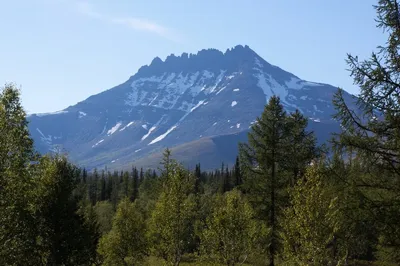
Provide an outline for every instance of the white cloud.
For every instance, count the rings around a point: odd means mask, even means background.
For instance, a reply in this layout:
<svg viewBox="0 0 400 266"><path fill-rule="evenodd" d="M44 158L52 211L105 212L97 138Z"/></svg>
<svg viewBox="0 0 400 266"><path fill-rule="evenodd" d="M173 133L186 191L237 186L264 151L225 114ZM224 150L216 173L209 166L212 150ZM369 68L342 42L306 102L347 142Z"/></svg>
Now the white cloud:
<svg viewBox="0 0 400 266"><path fill-rule="evenodd" d="M90 3L81 1L76 3L77 11L83 15L93 19L98 19L106 22L124 26L137 31L143 31L152 33L173 41L180 41L181 38L172 30L168 28L154 22L145 19L133 17L128 17L108 16L104 14L97 12L94 8Z"/></svg>

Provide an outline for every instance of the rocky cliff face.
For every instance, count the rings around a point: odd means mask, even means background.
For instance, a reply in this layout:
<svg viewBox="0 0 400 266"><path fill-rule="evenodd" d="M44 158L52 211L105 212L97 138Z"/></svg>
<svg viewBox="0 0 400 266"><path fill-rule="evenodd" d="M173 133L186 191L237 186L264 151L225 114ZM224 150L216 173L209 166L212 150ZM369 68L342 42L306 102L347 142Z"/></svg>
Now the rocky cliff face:
<svg viewBox="0 0 400 266"><path fill-rule="evenodd" d="M166 147L172 147L196 141L203 138L235 134L240 134L247 130L261 113L268 99L273 95L278 95L287 111L298 109L310 119L310 125L319 124L317 128L338 128L337 123L331 119L334 112L332 104L332 97L337 88L329 85L302 80L294 75L268 63L247 46L237 46L224 53L213 49L203 50L195 54L171 55L164 61L156 57L150 65L141 67L136 74L120 85L82 101L59 112L46 114L34 114L29 117L31 133L40 152L63 151L68 153L71 159L80 165L90 168L107 166L116 167L131 165L137 160L158 152ZM193 149L193 156L199 153L199 149Z"/></svg>

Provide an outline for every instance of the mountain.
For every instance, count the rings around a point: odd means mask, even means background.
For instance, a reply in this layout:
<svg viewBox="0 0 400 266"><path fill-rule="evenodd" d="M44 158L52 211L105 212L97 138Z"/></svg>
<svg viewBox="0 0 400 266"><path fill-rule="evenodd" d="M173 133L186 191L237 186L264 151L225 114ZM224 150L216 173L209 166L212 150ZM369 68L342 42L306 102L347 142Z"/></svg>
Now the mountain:
<svg viewBox="0 0 400 266"><path fill-rule="evenodd" d="M105 166L109 168L128 167L134 164L153 166L165 147L174 147L179 159L190 165L199 160L207 169L235 157L237 150L237 141L245 140L247 131L261 113L270 95L278 95L287 112L298 109L310 119L310 128L318 128L316 132L320 139L326 139L331 131L339 131L339 124L331 118L335 111L332 105L332 97L337 88L327 84L306 81L267 62L247 46L239 45L224 52L213 49L202 50L195 54L170 55L163 61L157 57L148 65L141 67L136 74L123 83L58 112L42 114L33 114L28 117L31 134L40 152L59 151L67 152L73 161L90 169L95 167L100 168ZM351 98L351 94L346 94L347 99Z"/></svg>

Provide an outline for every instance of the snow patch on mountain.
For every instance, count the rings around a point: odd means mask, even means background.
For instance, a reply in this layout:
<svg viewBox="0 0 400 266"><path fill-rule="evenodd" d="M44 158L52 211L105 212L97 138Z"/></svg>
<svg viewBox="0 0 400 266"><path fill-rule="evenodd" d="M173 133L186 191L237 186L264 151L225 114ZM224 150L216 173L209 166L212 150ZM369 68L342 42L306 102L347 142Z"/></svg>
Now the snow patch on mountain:
<svg viewBox="0 0 400 266"><path fill-rule="evenodd" d="M256 56L255 60L255 64L258 68L256 69L262 69L264 66Z"/></svg>
<svg viewBox="0 0 400 266"><path fill-rule="evenodd" d="M287 88L278 83L278 82L269 75L267 75L268 77L263 73L257 73L253 75L258 79L258 81L257 85L263 90L265 95L266 95L266 103L270 97L270 96L275 95L279 97L282 102L283 105L288 107L292 107L301 110L297 105L289 103L287 100L287 96L289 95Z"/></svg>
<svg viewBox="0 0 400 266"><path fill-rule="evenodd" d="M149 129L147 134L144 135L141 139L141 141L145 140L160 124L166 116L167 115L163 115L160 120L155 123L157 124L155 124Z"/></svg>
<svg viewBox="0 0 400 266"><path fill-rule="evenodd" d="M202 105L205 101L203 100L201 101L199 101L198 104L197 104L189 110L191 111L189 112L192 112Z"/></svg>
<svg viewBox="0 0 400 266"><path fill-rule="evenodd" d="M97 146L103 142L104 140L105 139L101 139L101 140L97 142L97 143L92 146L92 148L93 148Z"/></svg>
<svg viewBox="0 0 400 266"><path fill-rule="evenodd" d="M85 112L79 111L79 118L83 118L84 117L88 115L85 113Z"/></svg>
<svg viewBox="0 0 400 266"><path fill-rule="evenodd" d="M50 134L47 138L38 127L37 129L36 127L36 129L41 136L41 140L49 145L52 143L52 137Z"/></svg>
<svg viewBox="0 0 400 266"><path fill-rule="evenodd" d="M226 87L226 86L222 87L216 94L217 95L223 91Z"/></svg>
<svg viewBox="0 0 400 266"><path fill-rule="evenodd" d="M107 135L109 135L109 136L113 134L119 129L122 124L122 122L118 122L118 123L109 130L108 129Z"/></svg>
<svg viewBox="0 0 400 266"><path fill-rule="evenodd" d="M141 139L142 141L146 139L156 128L154 125L153 127L151 127L148 131L148 133L144 135Z"/></svg>
<svg viewBox="0 0 400 266"><path fill-rule="evenodd" d="M213 93L218 86L221 82L223 78L226 71L227 70L221 70L219 76L218 76L214 85L214 87L213 85L209 91L209 93Z"/></svg>
<svg viewBox="0 0 400 266"><path fill-rule="evenodd" d="M132 122L130 122L125 126L121 129L119 130L122 131L123 131L127 128L134 124L133 120Z"/></svg>
<svg viewBox="0 0 400 266"><path fill-rule="evenodd" d="M310 117L309 119L315 122L320 123L321 122L319 118L314 118Z"/></svg>
<svg viewBox="0 0 400 266"><path fill-rule="evenodd" d="M285 82L285 84L288 88L292 89L301 90L308 86L309 87L317 86L321 86L321 84L307 81L301 80L299 78L295 77L291 77L291 78L289 81Z"/></svg>
<svg viewBox="0 0 400 266"><path fill-rule="evenodd" d="M66 114L69 112L67 111L57 111L55 112L42 113L34 114L39 117L40 117L52 115Z"/></svg>
<svg viewBox="0 0 400 266"><path fill-rule="evenodd" d="M178 126L174 125L163 134L159 136L150 142L148 145L151 145L158 142L162 140Z"/></svg>

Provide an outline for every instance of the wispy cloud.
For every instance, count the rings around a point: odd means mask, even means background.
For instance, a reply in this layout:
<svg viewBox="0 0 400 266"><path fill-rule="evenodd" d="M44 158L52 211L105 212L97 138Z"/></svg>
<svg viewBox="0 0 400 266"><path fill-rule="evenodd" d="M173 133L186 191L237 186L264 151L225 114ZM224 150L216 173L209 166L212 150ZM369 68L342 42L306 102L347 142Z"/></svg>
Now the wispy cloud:
<svg viewBox="0 0 400 266"><path fill-rule="evenodd" d="M101 20L110 23L124 26L136 31L143 31L152 33L172 41L179 42L183 39L173 30L156 23L149 20L140 18L132 17L123 17L111 16L98 12L90 3L86 2L77 2L77 11L83 15L91 18Z"/></svg>

